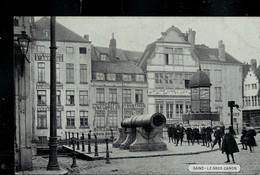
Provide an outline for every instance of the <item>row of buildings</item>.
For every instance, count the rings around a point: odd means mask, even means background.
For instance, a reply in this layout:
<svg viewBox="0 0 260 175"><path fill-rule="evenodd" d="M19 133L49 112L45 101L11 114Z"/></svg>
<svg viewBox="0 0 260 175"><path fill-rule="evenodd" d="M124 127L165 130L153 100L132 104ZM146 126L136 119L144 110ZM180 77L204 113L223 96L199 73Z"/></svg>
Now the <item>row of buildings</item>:
<svg viewBox="0 0 260 175"><path fill-rule="evenodd" d="M57 22L56 26L57 64L57 135L64 139L66 131L79 132L86 132L90 130L101 133L111 129L115 130L120 126L122 119L135 115L159 112L163 113L167 119L167 124L182 123L182 115L191 112L191 93L187 85L192 76L200 67L209 77L212 84L209 94L210 98L210 112L220 114L220 122L226 125L230 125L230 112L228 106L228 101L235 101L240 107L245 107L249 104L247 98L242 98L244 89L244 96L254 96L250 102L258 109L259 105L259 81L254 86L254 94L248 94L246 90L251 81L251 75L256 69L249 71L245 79L244 65L225 51L225 44L220 40L216 48L210 48L205 45L195 45L196 32L191 29L184 33L174 26L161 33L162 37L147 46L144 52L129 51L118 48L113 34L108 47L100 47L92 45L88 35L80 36ZM27 103L27 116L31 116L31 122L32 138L44 142L49 138L50 118L50 19L46 17L42 18L35 22L33 17L21 17L30 21L30 25L28 31L32 40L27 57L30 61L29 74L30 99ZM234 109L234 124L242 128L243 122L242 112ZM17 115L22 116L21 112L17 111ZM255 76L259 79L259 73ZM255 114L259 117L259 113Z"/></svg>

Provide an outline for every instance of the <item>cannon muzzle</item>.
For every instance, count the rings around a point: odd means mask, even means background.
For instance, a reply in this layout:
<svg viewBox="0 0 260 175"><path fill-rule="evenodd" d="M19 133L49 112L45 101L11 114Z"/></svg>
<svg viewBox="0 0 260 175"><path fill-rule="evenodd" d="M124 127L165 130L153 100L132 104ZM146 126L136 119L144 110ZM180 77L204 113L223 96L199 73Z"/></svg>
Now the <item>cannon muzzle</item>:
<svg viewBox="0 0 260 175"><path fill-rule="evenodd" d="M160 128L164 126L166 122L166 119L164 115L160 113L156 113L151 116L149 115L143 115L133 116L129 118L124 119L121 123L121 126L127 128L141 127L146 128L151 128L155 129L156 128Z"/></svg>

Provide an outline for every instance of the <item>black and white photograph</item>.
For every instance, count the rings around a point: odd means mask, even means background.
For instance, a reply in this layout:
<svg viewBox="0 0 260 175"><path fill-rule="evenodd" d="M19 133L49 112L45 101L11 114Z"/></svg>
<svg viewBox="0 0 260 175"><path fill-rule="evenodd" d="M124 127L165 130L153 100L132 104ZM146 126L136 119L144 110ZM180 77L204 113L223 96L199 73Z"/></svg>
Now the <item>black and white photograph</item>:
<svg viewBox="0 0 260 175"><path fill-rule="evenodd" d="M45 175L111 174L260 174L259 162L260 158L260 30L260 17L180 17L138 16L134 17L100 16L14 16L13 20L14 100L15 125L14 148L14 168L17 175ZM6 165L2 163L0 168L4 169Z"/></svg>

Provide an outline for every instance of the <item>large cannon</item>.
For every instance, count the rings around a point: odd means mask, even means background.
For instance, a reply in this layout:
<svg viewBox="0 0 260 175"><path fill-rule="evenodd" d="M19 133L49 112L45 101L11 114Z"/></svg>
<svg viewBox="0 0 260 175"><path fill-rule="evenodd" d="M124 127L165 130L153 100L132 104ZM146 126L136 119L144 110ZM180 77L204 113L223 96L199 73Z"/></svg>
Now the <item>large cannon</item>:
<svg viewBox="0 0 260 175"><path fill-rule="evenodd" d="M160 136L160 132L162 132L162 129L166 122L166 119L163 114L159 113L156 113L152 115L145 115L133 116L129 118L124 119L121 123L121 127L126 128L126 138L125 140L120 146L121 149L128 149L131 151L158 151L167 150L167 145L163 142L162 141Z"/></svg>

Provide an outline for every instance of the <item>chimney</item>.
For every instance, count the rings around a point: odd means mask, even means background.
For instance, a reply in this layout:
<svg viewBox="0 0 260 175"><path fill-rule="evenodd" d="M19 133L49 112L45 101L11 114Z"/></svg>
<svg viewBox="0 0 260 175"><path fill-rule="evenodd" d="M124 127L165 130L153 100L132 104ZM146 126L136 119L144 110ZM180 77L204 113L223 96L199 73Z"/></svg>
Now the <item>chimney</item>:
<svg viewBox="0 0 260 175"><path fill-rule="evenodd" d="M250 60L251 66L251 70L254 71L255 71L256 67L257 67L257 63L256 59L252 59Z"/></svg>
<svg viewBox="0 0 260 175"><path fill-rule="evenodd" d="M191 31L193 30L189 28L188 35L188 42L191 43L191 49L194 50L195 44L195 38L196 32L195 31Z"/></svg>
<svg viewBox="0 0 260 175"><path fill-rule="evenodd" d="M219 54L218 57L220 60L221 61L225 61L225 45L224 45L222 40L221 39L218 43L218 50Z"/></svg>
<svg viewBox="0 0 260 175"><path fill-rule="evenodd" d="M116 60L116 40L114 38L114 33L112 33L112 39L110 40L109 51L109 55L112 60Z"/></svg>
<svg viewBox="0 0 260 175"><path fill-rule="evenodd" d="M88 42L89 40L89 35L84 35L84 37Z"/></svg>

